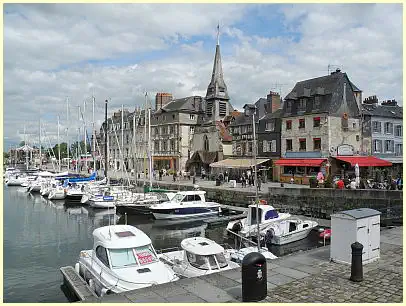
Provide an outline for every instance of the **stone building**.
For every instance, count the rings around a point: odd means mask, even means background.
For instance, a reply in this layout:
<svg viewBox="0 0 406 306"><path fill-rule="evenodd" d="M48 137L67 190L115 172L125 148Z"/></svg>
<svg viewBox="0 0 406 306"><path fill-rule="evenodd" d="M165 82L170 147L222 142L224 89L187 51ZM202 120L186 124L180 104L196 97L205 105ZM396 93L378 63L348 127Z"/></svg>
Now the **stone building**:
<svg viewBox="0 0 406 306"><path fill-rule="evenodd" d="M391 175L396 176L402 172L403 160L403 108L399 106L395 100L383 101L379 106L379 102L376 96L371 96L364 100L362 106L364 132L363 136L368 142L368 151L372 153L372 155L385 160L393 164Z"/></svg>

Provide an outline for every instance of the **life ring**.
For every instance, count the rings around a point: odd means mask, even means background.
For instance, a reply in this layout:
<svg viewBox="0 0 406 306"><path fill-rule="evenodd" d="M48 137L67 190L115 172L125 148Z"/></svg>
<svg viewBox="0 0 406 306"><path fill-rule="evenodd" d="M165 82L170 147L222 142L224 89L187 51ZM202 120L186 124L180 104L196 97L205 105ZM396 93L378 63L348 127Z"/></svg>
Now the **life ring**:
<svg viewBox="0 0 406 306"><path fill-rule="evenodd" d="M233 225L231 230L236 233L238 233L242 228L242 223L240 222L238 222Z"/></svg>
<svg viewBox="0 0 406 306"><path fill-rule="evenodd" d="M348 114L346 113L343 114L343 119L346 120L348 120Z"/></svg>
<svg viewBox="0 0 406 306"><path fill-rule="evenodd" d="M271 229L267 230L267 231L265 235L265 243L267 244L271 244L272 240L272 239L275 235L275 233L274 229Z"/></svg>

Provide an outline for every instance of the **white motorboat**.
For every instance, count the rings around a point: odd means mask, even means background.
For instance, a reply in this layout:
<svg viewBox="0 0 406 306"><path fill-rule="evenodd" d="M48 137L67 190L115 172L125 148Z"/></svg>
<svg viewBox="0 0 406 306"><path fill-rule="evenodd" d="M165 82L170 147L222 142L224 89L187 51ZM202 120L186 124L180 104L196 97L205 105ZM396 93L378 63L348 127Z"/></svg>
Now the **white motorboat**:
<svg viewBox="0 0 406 306"><path fill-rule="evenodd" d="M49 193L48 198L50 200L61 200L65 199L66 195L66 191L65 187L60 185L61 186L55 186L54 189L53 187Z"/></svg>
<svg viewBox="0 0 406 306"><path fill-rule="evenodd" d="M85 250L81 251L78 263L74 267L79 274L99 296L111 293L119 293L174 281L180 279L169 266L160 261L149 237L143 232L135 227L127 225L112 225L98 228L93 231L94 245L92 250Z"/></svg>
<svg viewBox="0 0 406 306"><path fill-rule="evenodd" d="M117 204L117 211L122 214L124 213L131 214L150 214L151 212L150 208L152 204L157 204L170 201L177 193L171 192L162 192L156 193L152 192L150 193L146 193L137 197L132 202L126 201L128 202L120 201Z"/></svg>
<svg viewBox="0 0 406 306"><path fill-rule="evenodd" d="M106 190L103 194L102 196L96 195L97 196L93 196L88 200L89 206L90 206L94 208L100 208L104 209L109 208L115 208L116 204L116 201L115 196L111 195L110 194L109 190Z"/></svg>
<svg viewBox="0 0 406 306"><path fill-rule="evenodd" d="M192 191L178 191L171 201L151 205L150 209L155 219L195 219L200 218L200 219L221 214L221 204L214 202L205 202L205 191L199 190L194 190Z"/></svg>
<svg viewBox="0 0 406 306"><path fill-rule="evenodd" d="M247 217L242 219L231 221L227 224L227 229L239 234L245 237L257 237L257 222L259 221L260 232L266 228L271 224L288 218L292 215L288 213L278 213L275 208L270 205L263 204L267 202L263 201L262 200L262 204L258 204L259 218L256 217L257 213L257 204L252 204L248 206L248 213Z"/></svg>
<svg viewBox="0 0 406 306"><path fill-rule="evenodd" d="M317 222L309 220L302 220L298 218L289 218L269 225L261 234L267 244L271 244L282 245L297 241L306 238L313 229L318 226Z"/></svg>
<svg viewBox="0 0 406 306"><path fill-rule="evenodd" d="M237 268L240 266L236 263L230 260L230 258L225 256L225 252L224 248L212 240L202 237L195 237L182 240L181 245L181 250L166 252L164 252L158 256L164 262L171 266L174 272L183 277L187 278L200 276Z"/></svg>
<svg viewBox="0 0 406 306"><path fill-rule="evenodd" d="M66 194L66 198L67 200L76 201L80 201L82 198L84 192L84 188L82 184L70 183L71 184L68 189L67 187Z"/></svg>
<svg viewBox="0 0 406 306"><path fill-rule="evenodd" d="M230 260L240 264L242 263L244 257L248 254L254 252L258 252L258 248L255 246L250 246L252 247L247 247L239 249L234 249L230 248L225 250L226 259L227 258L231 259ZM265 258L270 260L278 258L266 248L262 247L261 249L260 247L260 252Z"/></svg>

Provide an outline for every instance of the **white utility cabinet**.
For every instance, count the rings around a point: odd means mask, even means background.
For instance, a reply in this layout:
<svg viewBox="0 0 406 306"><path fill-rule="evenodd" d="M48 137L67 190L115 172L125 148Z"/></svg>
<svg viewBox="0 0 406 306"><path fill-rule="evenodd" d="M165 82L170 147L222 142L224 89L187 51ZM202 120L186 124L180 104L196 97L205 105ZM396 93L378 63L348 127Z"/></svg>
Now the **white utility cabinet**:
<svg viewBox="0 0 406 306"><path fill-rule="evenodd" d="M339 212L331 215L331 234L330 257L332 261L343 263L351 264L352 258L352 253L351 244L357 241L363 245L362 263L366 264L380 258L380 212L369 208L359 208L361 209L356 209Z"/></svg>

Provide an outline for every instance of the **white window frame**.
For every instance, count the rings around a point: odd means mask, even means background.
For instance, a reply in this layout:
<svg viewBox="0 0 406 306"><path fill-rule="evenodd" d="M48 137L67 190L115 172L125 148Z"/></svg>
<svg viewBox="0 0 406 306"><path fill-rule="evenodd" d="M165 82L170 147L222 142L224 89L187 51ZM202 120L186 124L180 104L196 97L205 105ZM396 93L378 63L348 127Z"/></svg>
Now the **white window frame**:
<svg viewBox="0 0 406 306"><path fill-rule="evenodd" d="M394 131L395 133L395 137L402 137L403 133L403 129L402 125L395 125ZM397 129L400 128L400 133L401 134L397 135Z"/></svg>
<svg viewBox="0 0 406 306"><path fill-rule="evenodd" d="M373 142L373 145L374 153L378 153L382 152L382 140L377 140L376 138Z"/></svg>

